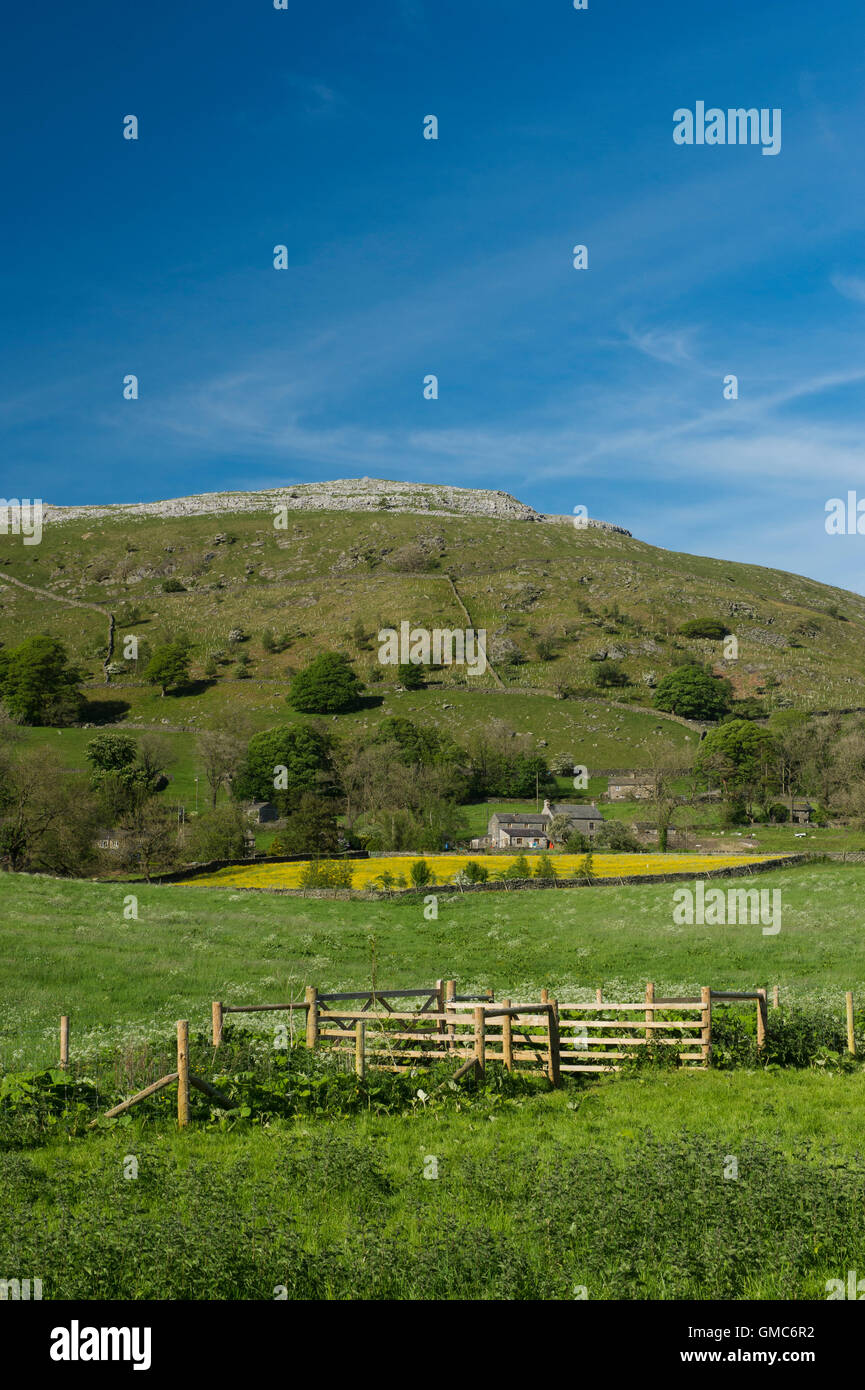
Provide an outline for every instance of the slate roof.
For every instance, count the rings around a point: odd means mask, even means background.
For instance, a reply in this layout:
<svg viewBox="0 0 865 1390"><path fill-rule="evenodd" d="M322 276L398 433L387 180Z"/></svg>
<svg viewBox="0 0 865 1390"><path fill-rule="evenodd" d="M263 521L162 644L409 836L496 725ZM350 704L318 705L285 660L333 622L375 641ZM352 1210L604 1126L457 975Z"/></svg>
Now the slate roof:
<svg viewBox="0 0 865 1390"><path fill-rule="evenodd" d="M565 815L574 820L588 820L603 819L602 814L595 805L551 804L551 809L549 814L543 812L525 814L495 813L494 818L501 827L512 826L516 827L546 829L552 816Z"/></svg>

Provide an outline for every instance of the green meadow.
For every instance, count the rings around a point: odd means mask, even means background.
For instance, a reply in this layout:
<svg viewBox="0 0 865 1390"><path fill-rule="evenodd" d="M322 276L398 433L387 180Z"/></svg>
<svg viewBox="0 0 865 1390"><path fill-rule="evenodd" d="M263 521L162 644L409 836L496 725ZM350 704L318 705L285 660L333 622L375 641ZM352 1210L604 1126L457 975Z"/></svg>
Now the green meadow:
<svg viewBox="0 0 865 1390"><path fill-rule="evenodd" d="M339 1119L310 1115L263 1126L199 1119L183 1134L173 1128L169 1104L123 1126L75 1140L55 1139L24 1153L0 1150L0 1228L8 1267L43 1271L44 1298L309 1299L825 1299L827 1281L865 1263L863 1076L807 1073L717 1073L608 1079L554 1093L466 1095L446 1107L380 1115L371 1110Z"/></svg>
<svg viewBox="0 0 865 1390"><path fill-rule="evenodd" d="M484 1081L448 1082L449 1072L398 1077L372 1072L361 1083L323 1050L275 1052L274 1015L244 1016L215 1055L208 1034L211 1001L260 1002L299 998L306 982L329 988L400 987L452 976L466 994L491 986L501 995L534 1000L545 985L561 999L639 999L648 978L660 994L780 985L782 1030L828 1018L814 1033L817 1043L842 1027L844 990L857 992L857 1036L862 1037L865 959L860 907L865 867L820 862L760 875L755 886L782 891L783 930L772 938L751 926L674 926L671 883L441 897L437 920L425 920L422 900L380 901L290 898L253 893L0 875L0 1241L8 1271L40 1271L44 1298L120 1299L822 1299L829 1281L865 1265L865 1074L840 1052L809 1044L800 1066L723 1052L707 1073L648 1063L612 1076L569 1079L555 1092L541 1076L510 1078L491 1065ZM173 1088L113 1121L88 1122L171 1066L174 1022L190 1020L192 1067L235 1098L235 1109L221 1112L194 1091L190 1129L177 1131ZM71 1016L70 1073L54 1073L60 1013Z"/></svg>
<svg viewBox="0 0 865 1390"><path fill-rule="evenodd" d="M743 990L778 984L784 997L821 1000L842 1007L844 990L865 991L865 939L860 922L865 866L816 863L760 874L753 886L781 890L782 931L765 937L759 926L681 926L673 923L673 883L440 896L437 920L426 920L422 897L375 901L307 898L170 885L108 884L19 875L0 875L0 1064L42 1066L53 1059L57 1021L62 1012L72 1016L73 1038L122 1038L183 1017L204 1026L215 997L232 1004L302 998L305 984L334 989L406 987L454 977L465 994L492 986L500 997L534 999L544 985L564 1001L589 998L599 986L609 999L639 999L649 978L659 993L684 994L703 986ZM134 894L137 918L130 916L129 895Z"/></svg>

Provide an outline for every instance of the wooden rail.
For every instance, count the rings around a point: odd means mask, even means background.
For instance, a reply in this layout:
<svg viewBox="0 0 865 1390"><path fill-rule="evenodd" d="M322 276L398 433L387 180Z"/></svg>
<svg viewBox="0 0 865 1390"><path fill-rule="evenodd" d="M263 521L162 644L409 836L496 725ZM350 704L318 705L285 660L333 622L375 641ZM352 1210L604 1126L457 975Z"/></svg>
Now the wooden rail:
<svg viewBox="0 0 865 1390"><path fill-rule="evenodd" d="M765 1049L768 1008L768 990L726 991L702 987L699 997L661 998L649 981L642 1003L605 1002L598 988L595 1003L561 1004L543 988L540 1002L513 1004L510 999L494 1000L491 989L486 996L456 996L454 980L438 980L435 985L411 989L321 993L308 985L305 999L284 1004L230 1005L212 1001L213 1046L222 1045L224 1014L304 1010L307 1047L313 1049L324 1043L330 1050L352 1054L357 1076L364 1077L368 1064L396 1072L411 1071L443 1061L462 1061L452 1080L474 1070L483 1075L489 1061L500 1062L508 1069L541 1069L554 1087L565 1073L601 1073L621 1070L620 1063L640 1055L640 1048L677 1048L679 1061L692 1070L705 1070L711 1063L713 1004L755 1002L757 1010L757 1048ZM190 1086L221 1106L232 1109L235 1103L190 1070L188 1021L177 1023L177 1068L106 1112L105 1118L112 1118L176 1082L178 1086L178 1128L188 1126ZM853 993L845 992L847 1051L856 1056ZM69 1067L70 1018L65 1013L60 1020L60 1066ZM424 1000L418 1009L393 1009L389 1001ZM362 1008L345 1010L322 1007L327 1004L362 1001ZM772 990L772 1008L781 1007L777 985ZM459 1006L472 1002L471 1011Z"/></svg>
<svg viewBox="0 0 865 1390"><path fill-rule="evenodd" d="M214 1048L222 1045L224 1015L230 1013L287 1012L304 1011L307 1015L307 1036L310 1037L309 1010L337 1002L363 1001L363 1012L373 1011L380 1006L389 1014L393 1013L389 1000L420 998L425 1001L416 1012L428 1014L433 1006L443 1010L445 1003L445 983L439 979L434 986L400 989L354 991L350 992L320 992L314 987L307 987L304 1000L292 1001L281 1004L226 1005L221 1001L212 1001L212 1039ZM349 1018L355 1015L346 1013L340 1017Z"/></svg>
<svg viewBox="0 0 865 1390"><path fill-rule="evenodd" d="M177 1070L164 1076L106 1112L103 1118L113 1118L127 1111L134 1105L175 1083L178 1085L177 1112L178 1129L187 1128L189 1121L189 1104L190 1086L202 1091L216 1104L224 1108L234 1108L235 1104L209 1083L191 1072L189 1065L189 1037L187 1020L180 1020L177 1024ZM92 1121L89 1127L94 1128L99 1121Z"/></svg>
<svg viewBox="0 0 865 1390"><path fill-rule="evenodd" d="M754 1002L757 1009L757 1048L764 1050L768 1017L767 990L739 991L702 988L698 996L657 996L653 981L647 983L643 1002L616 1003L604 1000L599 988L594 1004L559 1004L544 987L539 1003L512 1004L510 1000L495 1001L491 988L485 995L457 995L454 980L438 980L433 988L319 993L315 987L307 987L305 1000L282 1005L226 1006L213 1002L214 1045L221 1043L223 1013L304 1009L306 1016L306 1043L312 1049L320 1044L354 1054L355 1071L364 1076L368 1063L399 1072L462 1056L480 1073L490 1060L500 1061L511 1071L521 1062L543 1070L554 1085L563 1073L616 1071L646 1048L676 1048L679 1061L689 1069L704 1070L711 1064L713 1005ZM848 1051L855 1052L852 993L846 999ZM393 1006L412 998L424 1001L412 1010ZM332 1008L340 1003L362 1003L357 1009ZM778 986L772 990L773 1007L780 1007ZM474 1006L471 1012L459 1008L467 1003Z"/></svg>

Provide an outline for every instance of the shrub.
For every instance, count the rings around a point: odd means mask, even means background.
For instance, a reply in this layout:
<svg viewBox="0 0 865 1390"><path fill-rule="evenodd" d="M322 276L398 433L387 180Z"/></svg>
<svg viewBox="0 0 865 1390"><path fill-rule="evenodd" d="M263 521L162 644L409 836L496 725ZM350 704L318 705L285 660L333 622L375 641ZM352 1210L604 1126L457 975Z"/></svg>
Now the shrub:
<svg viewBox="0 0 865 1390"><path fill-rule="evenodd" d="M548 853L544 851L538 857L534 870L534 877L538 879L549 881L554 881L558 875L554 864Z"/></svg>
<svg viewBox="0 0 865 1390"><path fill-rule="evenodd" d="M462 872L469 883L480 883L488 881L489 877L489 869L484 865L476 861L468 860L465 865Z"/></svg>
<svg viewBox="0 0 865 1390"><path fill-rule="evenodd" d="M175 593L186 592L185 587L180 580L173 578L168 578L163 581L161 587L163 592L168 593Z"/></svg>
<svg viewBox="0 0 865 1390"><path fill-rule="evenodd" d="M409 542L388 555L386 562L390 568L403 573L422 573L432 571L440 567L440 563L437 557L420 544L415 542Z"/></svg>
<svg viewBox="0 0 865 1390"><path fill-rule="evenodd" d="M235 803L226 802L203 814L191 823L186 843L186 850L191 860L204 861L224 859L238 859L243 856L245 845L245 825L242 813Z"/></svg>
<svg viewBox="0 0 865 1390"><path fill-rule="evenodd" d="M600 688L609 688L627 686L630 682L628 676L621 668L618 662L604 659L600 661L595 667L593 674L594 684Z"/></svg>
<svg viewBox="0 0 865 1390"><path fill-rule="evenodd" d="M287 701L298 711L304 713L334 714L351 710L358 707L363 686L347 658L337 652L324 652L312 660L292 681Z"/></svg>
<svg viewBox="0 0 865 1390"><path fill-rule="evenodd" d="M727 636L731 631L723 622L710 618L695 618L683 624L678 630L679 634L693 638L703 638L711 640L720 640Z"/></svg>
<svg viewBox="0 0 865 1390"><path fill-rule="evenodd" d="M584 883L591 883L596 880L596 876L593 865L593 853L590 848L586 853L581 863L577 868L575 877Z"/></svg>
<svg viewBox="0 0 865 1390"><path fill-rule="evenodd" d="M632 830L626 825L619 821L607 821L602 824L595 838L596 843L609 849L614 852L636 852L641 848L640 844Z"/></svg>
<svg viewBox="0 0 865 1390"><path fill-rule="evenodd" d="M305 792L301 796L296 808L288 817L284 828L271 847L271 854L309 854L315 856L331 856L339 849L339 836L336 814L333 803L313 793Z"/></svg>
<svg viewBox="0 0 865 1390"><path fill-rule="evenodd" d="M320 860L313 860L303 866L300 875L300 887L317 889L336 888L351 889L354 872L350 861Z"/></svg>
<svg viewBox="0 0 865 1390"><path fill-rule="evenodd" d="M144 672L145 678L148 682L159 686L163 697L170 690L185 686L189 680L189 672L190 656L187 644L181 640L157 646Z"/></svg>
<svg viewBox="0 0 865 1390"><path fill-rule="evenodd" d="M739 1066L770 1065L794 1067L847 1065L845 1025L840 1018L825 1009L815 1008L804 1010L782 1006L778 1009L770 1008L767 1015L765 1048L759 1053L756 1046L756 1009L752 1003L748 1006L722 1006L713 1010L712 1029L713 1066L724 1068Z"/></svg>
<svg viewBox="0 0 865 1390"><path fill-rule="evenodd" d="M407 690L416 690L423 689L425 685L425 669L422 665L409 662L399 665L397 671L397 677L400 684Z"/></svg>
<svg viewBox="0 0 865 1390"><path fill-rule="evenodd" d="M520 853L509 867L503 871L501 878L505 880L518 880L531 878L532 874L531 868L527 859L524 853Z"/></svg>
<svg viewBox="0 0 865 1390"><path fill-rule="evenodd" d="M732 687L729 681L715 677L703 667L689 663L678 667L662 679L657 688L653 703L656 708L688 718L703 720L716 720L726 713L732 702Z"/></svg>
<svg viewBox="0 0 865 1390"><path fill-rule="evenodd" d="M724 716L724 721L744 719L749 720L756 720L765 717L766 712L765 707L757 698L751 696L734 701L728 714Z"/></svg>
<svg viewBox="0 0 865 1390"><path fill-rule="evenodd" d="M776 802L769 806L767 812L769 820L775 823L785 823L790 821L790 810L788 806L780 802Z"/></svg>
<svg viewBox="0 0 865 1390"><path fill-rule="evenodd" d="M412 862L410 869L410 876L412 884L415 888L421 888L431 884L434 880L434 875L428 863L425 859L419 859Z"/></svg>
<svg viewBox="0 0 865 1390"><path fill-rule="evenodd" d="M65 647L56 639L43 635L27 637L18 647L0 649L0 698L13 721L35 726L75 724L80 715L83 699L77 687L82 677L80 672L69 666Z"/></svg>
<svg viewBox="0 0 865 1390"><path fill-rule="evenodd" d="M743 798L735 796L725 800L722 809L721 824L725 827L748 825L749 820Z"/></svg>

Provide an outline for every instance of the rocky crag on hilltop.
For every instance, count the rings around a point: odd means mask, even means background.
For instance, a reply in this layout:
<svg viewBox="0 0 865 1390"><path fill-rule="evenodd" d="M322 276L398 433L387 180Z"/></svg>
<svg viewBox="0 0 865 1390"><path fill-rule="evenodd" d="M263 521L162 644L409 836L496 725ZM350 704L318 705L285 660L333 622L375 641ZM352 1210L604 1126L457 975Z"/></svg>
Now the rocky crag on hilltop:
<svg viewBox="0 0 865 1390"><path fill-rule="evenodd" d="M73 506L45 505L43 521L49 525L82 518L136 516L176 517L249 512L272 512L279 506L292 511L375 511L422 514L434 516L462 516L548 523L571 523L573 518L540 513L504 491L454 487L442 484L424 484L363 478L301 484L250 492L215 492L156 502ZM631 533L615 524L589 519L586 525L627 535Z"/></svg>

